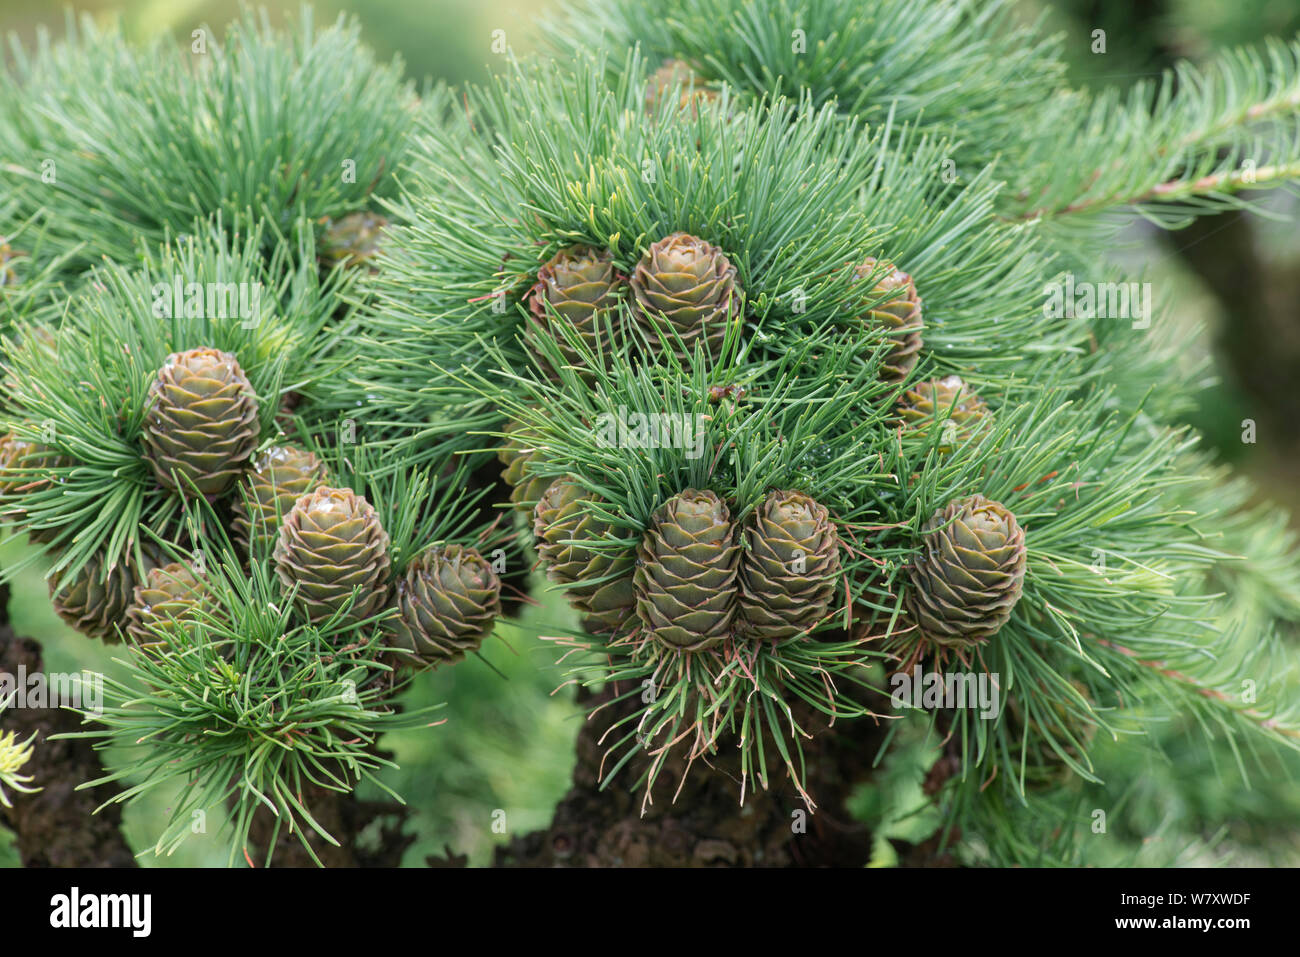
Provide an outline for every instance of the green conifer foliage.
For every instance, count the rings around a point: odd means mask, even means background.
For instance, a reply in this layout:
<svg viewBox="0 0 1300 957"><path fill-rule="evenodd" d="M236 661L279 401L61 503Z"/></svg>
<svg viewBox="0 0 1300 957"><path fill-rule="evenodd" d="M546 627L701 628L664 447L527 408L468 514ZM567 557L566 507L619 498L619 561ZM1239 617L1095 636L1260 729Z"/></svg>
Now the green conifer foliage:
<svg viewBox="0 0 1300 957"><path fill-rule="evenodd" d="M2 80L5 101L41 104L39 109L23 110L0 151L5 161L5 182L29 212L46 211L52 233L84 263L131 260L140 240L151 246L192 229L194 220L222 213L227 229L257 230L269 246L313 223L325 234L330 221L363 211L395 192L392 176L405 154L407 132L420 105L411 84L403 79L401 62L380 65L360 42L358 26L342 17L332 26L317 30L308 8L292 33L271 28L268 15L249 12L231 26L222 42L208 26L186 46L161 40L144 49L131 48L116 29L102 29L86 16L63 43L39 46L33 55L23 55Z"/></svg>
<svg viewBox="0 0 1300 957"><path fill-rule="evenodd" d="M767 783L753 724L785 744L790 773L799 776L800 730L790 731L789 704L797 699L838 715L864 712L853 685L881 658L887 672L916 664L1029 676L1036 709L1055 707L1066 693L1084 713L1175 693L1145 661L1175 661L1198 689L1196 708L1284 746L1290 741L1269 712L1210 705L1228 692L1211 666L1228 643L1194 626L1195 609L1209 600L1203 575L1216 559L1181 506L1205 478L1179 469L1189 441L1179 428L1159 425L1183 399L1139 396L1113 365L1120 356L1167 376L1167 352L1101 323L1044 309L1044 292L1076 255L1059 237L1008 219L998 201L1003 186L991 169L962 179L944 176L948 143L890 123L865 131L842 109L754 97L744 84L682 110L673 95L652 98L652 123L631 122L652 80L643 60L614 51L579 63L576 77L542 64L521 64L469 99L469 116L495 149L425 139L413 164L432 198L473 176L485 189L473 206L410 197L411 228L395 236L388 270L378 277L376 356L404 329L398 362L444 370L447 379L413 384L392 407L423 423L500 416L491 433L526 432L536 480L574 476L615 526L602 546L615 555L616 541L659 541L664 507L682 495L712 494L742 524L770 489L793 488L825 506L846 547L839 586L823 623L797 639L743 646L725 626L666 642L655 636L675 624L639 614L640 627L574 645L597 653L601 677L637 678L655 686L632 735L609 735L614 752L678 742L696 757L742 742L757 786ZM716 349L641 351L558 378L519 350L533 275L552 252L577 244L609 250L618 269L632 274L659 238L679 233L701 238L727 254L746 299ZM917 623L911 591L939 581L910 573L939 514L985 499L1015 516L1010 594L977 643L936 643ZM916 428L899 444L899 409L925 406L921 386L956 376L979 401L980 426L959 433ZM923 300L924 331L898 364L899 328L861 319L897 293L863 281L862 263L883 262L904 272ZM1019 748L991 748L996 723L961 718L974 745L959 786L974 786L994 772L1023 795ZM702 610L713 597L703 554L667 577ZM670 557L641 549L638 608L666 608L670 589L646 590ZM559 370L585 343L557 328L552 350L530 329L530 349ZM634 295L610 312L610 326L636 321ZM437 263L448 282L441 291L415 282ZM1116 557L1102 577L1093 570L1099 540ZM469 254L461 239L483 223L487 239ZM425 427L426 440L452 447L460 438ZM1040 721L1033 732L1050 743L1057 724ZM934 408L931 417L950 420L956 408ZM813 676L838 674L832 691ZM663 328L666 345L686 338Z"/></svg>
<svg viewBox="0 0 1300 957"><path fill-rule="evenodd" d="M14 58L0 81L0 522L46 555L58 610L87 634L125 639L102 712L83 731L111 759L103 780L130 782L122 801L185 781L154 848L165 855L185 840L192 811L230 804L230 862L253 861L254 817L270 813L317 858L325 828L304 787L346 796L393 771L379 735L431 725L428 708L399 709L394 697L430 668L479 668L533 561L562 621L526 613L506 626L526 657L558 644L570 684L614 690L621 717L592 712L604 756L599 784L659 797L670 759L743 800L788 778L815 810L805 749L828 727L891 727L862 765L880 860L902 809L893 779L925 797L918 819L967 863L1092 863L1077 821L1079 803L1124 786L1124 769L1173 746L1196 768L1225 749L1289 767L1300 748L1295 677L1300 564L1283 522L1208 458L1179 417L1197 400L1184 337L1157 299L1130 299L1125 319L1084 307L1076 293L1135 278L1104 259L1111 226L1138 212L1165 226L1243 201L1238 192L1300 181L1300 46L1275 44L1122 93L1091 95L1067 86L1058 43L1013 20L1009 3L824 0L662 0L570 0L546 40L558 57L512 58L484 86L416 95L397 64L378 65L348 22L281 33L250 12L218 44L134 46L89 21ZM896 693L923 671L988 677L1002 697L983 708ZM735 778L708 767L722 754L740 756Z"/></svg>

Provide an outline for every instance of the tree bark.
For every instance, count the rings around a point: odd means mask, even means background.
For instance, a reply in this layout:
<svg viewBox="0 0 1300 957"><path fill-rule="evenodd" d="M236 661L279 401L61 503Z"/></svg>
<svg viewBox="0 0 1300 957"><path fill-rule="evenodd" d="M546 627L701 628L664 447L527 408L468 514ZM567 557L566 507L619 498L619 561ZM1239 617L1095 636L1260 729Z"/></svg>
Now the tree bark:
<svg viewBox="0 0 1300 957"><path fill-rule="evenodd" d="M630 792L629 785L647 765L645 757L638 754L603 792L598 785L604 747L598 740L614 720L636 710L634 701L603 709L582 728L578 740L573 786L559 804L549 828L518 837L496 850L495 866L683 867L708 866L784 867L805 866L863 867L870 859L873 835L850 815L845 804L858 784L871 778L870 762L885 728L866 718L825 727L804 745L807 789L818 807L810 814L791 780L771 781L771 790L747 793L744 806L739 803L740 760L737 749L724 743L708 765L697 760L675 801L673 797L686 769L682 756L669 759L654 789L654 803L641 815L642 792ZM935 849L900 847L906 864L935 864ZM591 709L611 699L610 690L580 702Z"/></svg>
<svg viewBox="0 0 1300 957"><path fill-rule="evenodd" d="M331 845L312 831L307 838L323 866L332 868L365 867L400 867L404 851L415 839L415 835L403 832L410 808L396 802L361 800L353 793L346 794L315 786L305 788L301 798L317 822L339 842L339 846ZM271 865L275 867L317 867L316 863L295 834L290 834L282 827L277 837ZM270 812L258 811L250 827L248 852L254 864L261 867L275 822Z"/></svg>
<svg viewBox="0 0 1300 957"><path fill-rule="evenodd" d="M13 808L0 807L0 818L15 834L17 850L24 867L136 867L136 860L121 831L121 805L111 804L95 815L95 808L122 790L113 783L82 791L76 790L77 785L104 775L98 753L86 739L51 740L52 735L82 730L80 716L59 708L9 707L0 719L5 731L14 731L21 742L36 732L33 755L23 772L33 776L32 786L42 788L36 794L11 794ZM16 637L7 622L8 588L0 588L0 608L5 619L0 624L0 670L16 676L21 665L29 676L44 669L41 647L34 640Z"/></svg>

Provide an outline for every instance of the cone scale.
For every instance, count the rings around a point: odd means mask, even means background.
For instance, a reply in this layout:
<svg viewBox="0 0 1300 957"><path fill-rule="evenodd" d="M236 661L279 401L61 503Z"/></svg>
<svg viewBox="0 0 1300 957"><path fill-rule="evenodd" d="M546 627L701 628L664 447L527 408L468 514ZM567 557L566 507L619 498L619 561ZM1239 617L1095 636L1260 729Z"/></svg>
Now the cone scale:
<svg viewBox="0 0 1300 957"><path fill-rule="evenodd" d="M385 217L369 212L356 212L327 223L321 241L320 262L325 268L332 269L342 264L350 268L363 268L376 272L371 262L380 253L384 230L389 224Z"/></svg>
<svg viewBox="0 0 1300 957"><path fill-rule="evenodd" d="M717 92L702 85L694 70L685 62L679 59L669 59L647 78L645 98L647 113L654 115L662 99L675 89L679 91L678 108L683 110L690 109L694 116L699 104L718 100Z"/></svg>
<svg viewBox="0 0 1300 957"><path fill-rule="evenodd" d="M635 607L635 594L632 581L634 554L613 555L605 550L587 547L580 543L606 540L612 531L611 524L595 516L583 505L600 501L570 478L561 478L550 484L535 508L533 529L539 555L550 581L567 586L565 594L580 613L584 630L597 635L614 635L632 615Z"/></svg>
<svg viewBox="0 0 1300 957"><path fill-rule="evenodd" d="M151 568L143 581L134 588L132 603L127 612L127 632L138 642L160 641L160 632L196 619L204 602L206 591L201 581L187 564L174 562L161 567Z"/></svg>
<svg viewBox="0 0 1300 957"><path fill-rule="evenodd" d="M233 528L237 539L245 551L260 555L274 546L281 523L299 499L328 481L328 470L315 454L292 446L275 446L258 455L252 466L241 479L241 495L234 505Z"/></svg>
<svg viewBox="0 0 1300 957"><path fill-rule="evenodd" d="M861 320L884 330L890 338L891 344L881 371L881 377L887 381L900 381L906 378L916 366L923 343L922 334L924 326L921 307L922 303L912 278L889 263L869 258L855 269L859 280L874 277L874 284L867 296L867 301L871 303Z"/></svg>
<svg viewBox="0 0 1300 957"><path fill-rule="evenodd" d="M554 478L534 475L529 467L536 457L536 451L529 446L526 432L519 422L510 422L503 430L507 437L498 452L498 459L504 467L501 474L502 480L511 486L510 499L518 511L531 511Z"/></svg>
<svg viewBox="0 0 1300 957"><path fill-rule="evenodd" d="M562 324L579 337L587 350L596 356L608 351L605 332L608 316L615 315L623 283L608 252L583 246L574 246L560 251L539 269L537 281L528 294L529 317L524 330L525 342L552 378L558 377L539 345L539 340L549 336L557 345L565 364L579 369L584 381L591 382L595 375L588 367L588 362L556 326Z"/></svg>
<svg viewBox="0 0 1300 957"><path fill-rule="evenodd" d="M52 607L63 621L87 637L98 638L107 643L115 643L121 640L119 629L127 625L126 616L132 602L137 581L136 574L124 556L107 566L102 554L96 554L73 575L55 575L48 581Z"/></svg>
<svg viewBox="0 0 1300 957"><path fill-rule="evenodd" d="M769 494L745 528L746 549L740 562L739 589L740 615L745 635L760 640L782 640L799 634L819 625L829 613L840 569L838 534L825 508L799 491L776 491Z"/></svg>
<svg viewBox="0 0 1300 957"><path fill-rule="evenodd" d="M938 450L946 454L987 429L992 421L987 405L959 376L952 375L920 383L905 392L898 405L899 421L906 431L918 434L925 434L936 428L940 430L941 443Z"/></svg>
<svg viewBox="0 0 1300 957"><path fill-rule="evenodd" d="M71 467L75 464L71 459L44 446L20 438L8 432L0 440L0 495L8 499L0 510L0 521L21 525L25 525L28 513L21 503L24 496L48 488L53 480L48 470ZM33 542L42 543L52 541L58 529L25 526L28 536Z"/></svg>

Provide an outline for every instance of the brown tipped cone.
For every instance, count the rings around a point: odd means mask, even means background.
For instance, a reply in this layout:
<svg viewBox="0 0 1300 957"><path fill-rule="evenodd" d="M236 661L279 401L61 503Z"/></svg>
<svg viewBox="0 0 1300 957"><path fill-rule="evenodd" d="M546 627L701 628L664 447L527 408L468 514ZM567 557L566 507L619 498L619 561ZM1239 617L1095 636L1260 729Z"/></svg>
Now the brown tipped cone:
<svg viewBox="0 0 1300 957"><path fill-rule="evenodd" d="M910 569L910 586L905 597L908 611L923 637L935 645L961 648L991 638L1005 625L1022 592L1027 557L1024 531L1009 510L979 494L953 502L935 513L924 528L920 552Z"/></svg>
<svg viewBox="0 0 1300 957"><path fill-rule="evenodd" d="M528 443L528 433L521 423L512 421L503 430L508 436L498 452L498 459L505 467L502 472L502 479L511 486L510 499L518 511L532 511L542 494L553 480L553 476L537 476L529 468L537 453Z"/></svg>
<svg viewBox="0 0 1300 957"><path fill-rule="evenodd" d="M992 424L991 415L984 401L955 374L941 378L919 383L905 392L898 405L899 420L907 432L923 434L937 427L941 430L940 452L946 454L985 430Z"/></svg>
<svg viewBox="0 0 1300 957"><path fill-rule="evenodd" d="M808 496L798 491L774 491L767 496L744 531L748 548L741 556L739 579L739 605L744 634L759 640L781 640L804 632L821 623L829 613L841 567L837 531L825 508Z"/></svg>
<svg viewBox="0 0 1300 957"><path fill-rule="evenodd" d="M275 545L281 522L300 498L328 481L328 470L314 453L290 446L274 446L258 455L239 483L241 494L234 504L233 528L237 540L245 552L254 555L263 555Z"/></svg>
<svg viewBox="0 0 1300 957"><path fill-rule="evenodd" d="M57 529L31 527L28 513L21 503L24 497L49 487L53 479L49 470L72 467L76 464L71 458L39 444L22 439L8 432L0 440L0 497L5 498L0 508L0 522L21 526L33 543L51 542L57 533Z"/></svg>
<svg viewBox="0 0 1300 957"><path fill-rule="evenodd" d="M363 211L346 215L338 220L328 221L321 240L319 258L323 267L330 269L344 263L351 268L367 268L373 272L377 271L371 262L381 249L384 229L390 224L385 217L368 211Z"/></svg>
<svg viewBox="0 0 1300 957"><path fill-rule="evenodd" d="M143 643L166 642L165 634L173 628L199 619L207 597L207 588L186 563L174 562L150 569L144 579L134 589L132 602L127 612L127 631L134 640Z"/></svg>
<svg viewBox="0 0 1300 957"><path fill-rule="evenodd" d="M199 348L170 355L150 388L142 437L147 457L160 484L169 489L188 491L187 478L203 496L215 496L227 490L242 472L256 448L259 434L258 405L250 384L234 355L209 348ZM179 487L173 473L181 479Z"/></svg>
<svg viewBox="0 0 1300 957"><path fill-rule="evenodd" d="M678 107L683 110L690 109L694 116L699 104L717 100L717 92L702 85L698 77L687 63L679 59L667 59L663 65L652 73L647 80L645 97L647 112L653 114L657 109L661 99L675 90L679 91Z"/></svg>
<svg viewBox="0 0 1300 957"><path fill-rule="evenodd" d="M108 568L102 553L97 553L75 575L58 574L49 579L49 589L53 608L62 620L84 635L112 644L121 640L119 629L127 626L126 616L133 599L138 576L125 556L120 557Z"/></svg>
<svg viewBox="0 0 1300 957"><path fill-rule="evenodd" d="M732 634L737 607L735 590L740 550L727 506L714 492L688 489L664 503L655 513L639 547L634 577L637 614L644 628L658 640L671 648L687 651L698 651L714 647Z"/></svg>
<svg viewBox="0 0 1300 957"><path fill-rule="evenodd" d="M599 497L585 490L570 478L561 478L554 481L543 494L534 510L534 537L539 555L550 581L569 586L565 593L579 611L584 629L592 634L611 635L617 633L635 609L635 592L632 585L633 553L629 548L620 555L589 547L581 543L608 541L614 526L590 512L585 505L600 502Z"/></svg>
<svg viewBox="0 0 1300 957"><path fill-rule="evenodd" d="M553 378L559 377L545 358L546 354L538 342L542 337L554 339L566 365L579 369L584 380L590 382L594 377L587 360L571 345L557 325L563 323L578 336L593 356L608 352L610 343L606 342L605 327L609 315L618 305L623 279L617 272L609 252L584 246L575 246L560 251L540 268L537 281L528 294L530 314L524 329L524 342L541 361L542 368Z"/></svg>
<svg viewBox="0 0 1300 957"><path fill-rule="evenodd" d="M335 614L353 594L354 588L359 590L348 616L351 621L360 621L375 615L387 601L390 565L389 538L371 504L351 490L323 486L300 498L283 521L274 551L274 565L286 596L296 587L297 598L310 622L318 625Z"/></svg>
<svg viewBox="0 0 1300 957"><path fill-rule="evenodd" d="M683 363L694 352L696 342L704 342L706 352L715 359L721 351L731 310L739 298L735 268L719 248L687 233L678 232L652 244L636 267L630 281L636 322L642 327L651 352L657 356L666 348L671 348ZM668 335L668 328L675 330L681 341L681 346ZM656 331L656 323L663 332Z"/></svg>
<svg viewBox="0 0 1300 957"><path fill-rule="evenodd" d="M882 377L888 381L904 380L916 365L923 342L922 302L911 277L891 265L869 257L856 270L858 278L866 279L876 274L875 284L867 296L867 301L873 303L862 318L884 329L893 342L882 369Z"/></svg>
<svg viewBox="0 0 1300 957"><path fill-rule="evenodd" d="M499 577L488 561L474 548L453 544L432 549L411 562L405 575L398 581L396 595L397 616L389 622L390 644L400 655L430 666L453 662L476 650L491 631L501 612Z"/></svg>

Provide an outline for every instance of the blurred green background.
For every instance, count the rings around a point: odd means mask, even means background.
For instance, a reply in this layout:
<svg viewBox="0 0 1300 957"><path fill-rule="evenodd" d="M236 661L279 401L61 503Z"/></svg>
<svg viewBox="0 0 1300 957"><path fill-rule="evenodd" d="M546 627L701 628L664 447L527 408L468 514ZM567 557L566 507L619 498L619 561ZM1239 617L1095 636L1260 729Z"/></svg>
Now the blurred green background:
<svg viewBox="0 0 1300 957"><path fill-rule="evenodd" d="M1294 528L1300 507L1300 352L1300 233L1295 227L1300 208L1295 191L1279 190L1265 197L1251 197L1267 211L1265 216L1230 213L1201 218L1189 228L1164 234L1141 223L1131 229L1119 256L1149 270L1157 298L1171 302L1170 319L1185 325L1190 350L1211 354L1218 378L1202 395L1198 411L1191 418L1219 457L1252 475L1268 498L1290 508ZM1292 41L1300 30L1300 4L1286 0L1020 0L1026 17L1044 16L1049 30L1062 32L1073 79L1082 86L1125 88L1144 78L1155 79L1180 58L1200 63L1217 52L1241 45L1256 45L1268 37ZM1259 429L1256 443L1242 442L1242 421L1254 419ZM1105 30L1105 53L1093 53L1093 30Z"/></svg>
<svg viewBox="0 0 1300 957"><path fill-rule="evenodd" d="M372 0L350 4L328 1L311 3L317 23L331 23L341 12L358 17L366 39L382 60L399 53L413 78L438 77L452 82L477 81L488 76L488 64L496 57L491 48L494 31L504 30L507 43L521 54L530 49L539 28L533 21L543 13L537 0ZM237 18L243 6L236 0L128 0L123 2L79 0L69 7L107 21L120 18L127 36L143 40L165 34L187 42L192 30L206 25L222 36L226 24ZM14 33L28 42L42 25L56 33L62 28L68 7L57 3L33 3L22 0L0 0L0 31ZM248 5L267 9L277 25L301 9L299 0L271 0Z"/></svg>
<svg viewBox="0 0 1300 957"><path fill-rule="evenodd" d="M1215 355L1219 375L1192 418L1221 457L1253 475L1271 498L1300 508L1300 330L1300 234L1293 226L1300 209L1292 197L1280 195L1268 201L1286 218L1279 222L1230 215L1211 217L1191 230L1165 236L1136 225L1116 254L1136 267L1148 269L1159 293L1173 299L1173 318L1186 326L1189 351ZM583 716L575 704L551 649L508 623L484 647L484 658L421 677L406 698L412 706L445 700L444 725L384 739L402 768L383 777L414 809L409 827L419 835L404 862L414 866L447 847L478 865L490 862L493 844L544 825L568 785L573 763L572 745ZM1201 59L1215 50L1269 36L1291 37L1300 27L1300 6L1293 0L1024 0L1025 18L1045 15L1050 26L1065 33L1074 79L1084 85L1128 84L1138 77L1156 75L1178 55ZM374 0L351 8L332 2L314 3L318 23L345 11L356 15L370 44L383 56L401 55L411 76L461 82L483 80L492 68L494 31L503 30L510 46L520 54L535 46L547 8L532 0ZM74 635L51 611L41 568L32 566L14 583L13 626L44 642L49 670L113 670L112 650ZM107 19L120 16L128 34L141 39L167 33L182 43L201 24L220 30L239 13L239 3L204 0L131 0L114 3L85 0L74 8ZM35 10L29 0L0 0L0 29L30 43L42 25L59 34L67 11L53 4ZM170 860L142 857L144 865L223 865L227 850L217 821L210 821L207 835L194 837ZM125 816L129 839L137 849L149 846L167 806L166 795L130 807ZM563 603L552 595L525 612L524 624L545 632L572 626ZM1259 421L1259 442L1243 444L1240 422L1247 417ZM265 2L276 23L299 8L295 2ZM1091 31L1107 30L1107 53L1091 53ZM0 566L22 557L21 544L0 548ZM17 864L0 827L0 866ZM494 812L505 811L506 833L493 833ZM1286 819L1291 809L1278 807L1270 811Z"/></svg>

